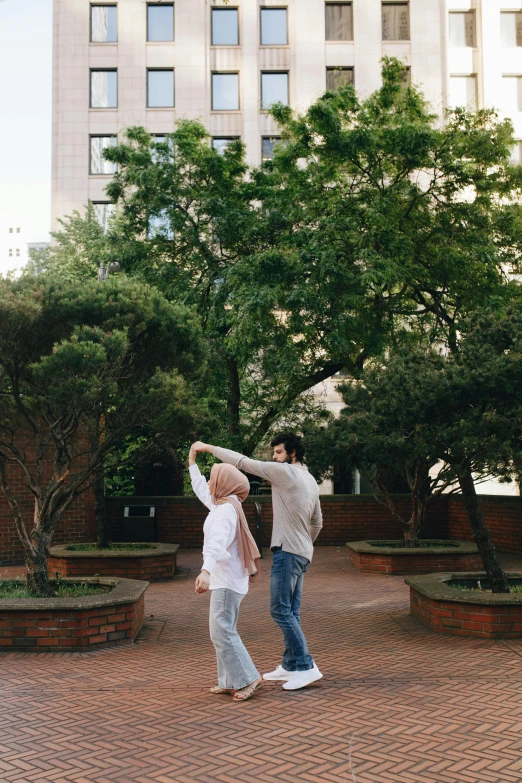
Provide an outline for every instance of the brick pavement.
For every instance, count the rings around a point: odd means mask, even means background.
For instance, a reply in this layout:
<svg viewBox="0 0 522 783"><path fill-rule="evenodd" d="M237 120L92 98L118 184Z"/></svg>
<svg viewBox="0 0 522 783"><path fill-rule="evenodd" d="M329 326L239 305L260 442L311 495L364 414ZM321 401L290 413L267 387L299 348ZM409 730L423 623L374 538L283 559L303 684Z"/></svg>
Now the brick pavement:
<svg viewBox="0 0 522 783"><path fill-rule="evenodd" d="M170 583L152 585L147 592L147 625L140 644L85 654L0 654L0 780L12 783L231 783L238 781L335 783L522 783L522 643L445 638L430 633L408 616L408 590L401 577L360 574L349 564L346 548L319 548L305 581L303 623L314 655L325 676L320 682L301 692L284 692L278 684L269 684L250 702L235 705L228 696L211 696L206 689L215 682L214 659L207 629L208 597L193 594L193 578L200 562L198 552L180 552L178 565L192 571ZM265 671L277 664L282 641L267 612L267 578L245 598L239 627L258 667Z"/></svg>

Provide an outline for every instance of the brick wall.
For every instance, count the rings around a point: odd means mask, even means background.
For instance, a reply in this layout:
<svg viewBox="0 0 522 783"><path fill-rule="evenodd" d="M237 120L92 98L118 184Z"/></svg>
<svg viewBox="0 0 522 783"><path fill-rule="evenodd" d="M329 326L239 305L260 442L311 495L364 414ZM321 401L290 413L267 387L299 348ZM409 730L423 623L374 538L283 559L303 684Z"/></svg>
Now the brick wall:
<svg viewBox="0 0 522 783"><path fill-rule="evenodd" d="M77 542L85 542L91 540L95 532L95 524L92 512L92 495L89 490L78 497L59 524L52 543ZM19 540L10 506L4 493L0 490L0 565L19 563L23 561L23 552ZM7 465L7 471L8 481L24 515L27 529L30 531L34 514L34 498L26 482L20 469L13 465ZM47 472L49 476L52 468L47 463Z"/></svg>
<svg viewBox="0 0 522 783"><path fill-rule="evenodd" d="M369 495L326 495L321 497L324 527L317 541L318 545L342 545L351 540L390 538L402 538L402 528L389 512ZM121 540L124 523L124 505L156 505L157 540L164 543L177 543L183 548L201 547L203 540L202 527L208 512L197 498L189 497L137 498L112 497L107 499L109 518L115 540ZM247 499L244 505L246 515L253 533L255 529L255 516L254 503L259 502L262 512L263 546L269 546L272 523L272 505L270 496L260 496ZM441 498L429 511L426 527L422 535L429 538L447 538L447 498ZM405 516L409 514L410 502L408 496L396 496L398 511Z"/></svg>
<svg viewBox="0 0 522 783"><path fill-rule="evenodd" d="M480 496L481 506L496 549L501 552L522 555L522 497L484 495ZM448 530L450 539L473 541L473 536L461 496L449 496L448 501Z"/></svg>

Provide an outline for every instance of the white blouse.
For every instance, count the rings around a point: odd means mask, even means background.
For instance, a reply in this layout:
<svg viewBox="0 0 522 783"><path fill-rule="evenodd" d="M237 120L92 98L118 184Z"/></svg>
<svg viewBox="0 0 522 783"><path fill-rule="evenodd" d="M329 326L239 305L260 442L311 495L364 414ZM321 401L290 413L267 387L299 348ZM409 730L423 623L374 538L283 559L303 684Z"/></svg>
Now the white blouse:
<svg viewBox="0 0 522 783"><path fill-rule="evenodd" d="M210 573L210 589L226 588L241 594L247 594L249 585L249 576L240 559L237 540L238 522L237 512L230 503L216 505L212 503L210 493L206 479L200 472L198 466L195 464L189 467L189 471L194 492L199 499L210 511L204 524L203 568Z"/></svg>

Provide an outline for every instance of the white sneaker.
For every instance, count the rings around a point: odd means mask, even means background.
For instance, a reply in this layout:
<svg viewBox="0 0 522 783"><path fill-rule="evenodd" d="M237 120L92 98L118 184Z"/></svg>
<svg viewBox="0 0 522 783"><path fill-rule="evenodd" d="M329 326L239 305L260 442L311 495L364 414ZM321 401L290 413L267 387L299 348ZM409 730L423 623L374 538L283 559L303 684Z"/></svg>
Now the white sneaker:
<svg viewBox="0 0 522 783"><path fill-rule="evenodd" d="M286 690L293 690L302 688L318 680L323 676L314 662L314 667L308 670L293 672L291 677L281 686Z"/></svg>
<svg viewBox="0 0 522 783"><path fill-rule="evenodd" d="M284 669L282 665L279 665L274 671L267 673L263 675L263 680L270 681L276 681L287 680L296 673Z"/></svg>

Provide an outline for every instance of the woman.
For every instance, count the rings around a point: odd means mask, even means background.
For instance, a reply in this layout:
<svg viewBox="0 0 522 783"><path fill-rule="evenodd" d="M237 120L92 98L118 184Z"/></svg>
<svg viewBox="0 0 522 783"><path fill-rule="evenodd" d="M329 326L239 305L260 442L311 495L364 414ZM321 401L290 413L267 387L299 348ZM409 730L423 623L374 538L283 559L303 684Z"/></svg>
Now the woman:
<svg viewBox="0 0 522 783"><path fill-rule="evenodd" d="M236 628L240 604L244 596L248 591L249 581L257 572L260 554L248 526L241 503L249 494L249 484L247 478L233 466L226 464L217 464L212 467L209 486L197 467L195 449L191 447L189 455L189 470L193 489L196 495L210 511L204 525L203 568L195 583L195 593L203 593L211 589L210 614L210 635L216 651L218 675L218 685L211 688L210 692L215 694L232 693L234 701L246 701L262 686L262 679L241 640Z"/></svg>

